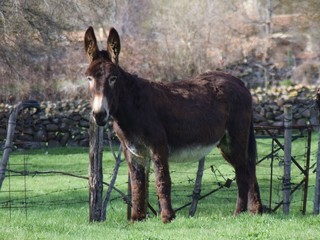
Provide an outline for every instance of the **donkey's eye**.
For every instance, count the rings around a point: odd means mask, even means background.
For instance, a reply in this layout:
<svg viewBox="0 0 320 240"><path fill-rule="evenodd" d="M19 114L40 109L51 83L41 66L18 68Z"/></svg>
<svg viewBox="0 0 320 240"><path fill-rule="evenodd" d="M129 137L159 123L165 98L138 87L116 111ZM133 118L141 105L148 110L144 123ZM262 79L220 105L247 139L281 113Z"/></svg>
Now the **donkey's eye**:
<svg viewBox="0 0 320 240"><path fill-rule="evenodd" d="M108 78L109 84L109 85L113 86L111 85L114 85L115 81L116 83L117 77L118 76L113 76L115 75L111 76Z"/></svg>
<svg viewBox="0 0 320 240"><path fill-rule="evenodd" d="M94 81L93 80L93 77L91 76L87 76L87 80L90 82Z"/></svg>
<svg viewBox="0 0 320 240"><path fill-rule="evenodd" d="M116 80L117 78L117 76L113 75L109 77L109 81L111 82Z"/></svg>

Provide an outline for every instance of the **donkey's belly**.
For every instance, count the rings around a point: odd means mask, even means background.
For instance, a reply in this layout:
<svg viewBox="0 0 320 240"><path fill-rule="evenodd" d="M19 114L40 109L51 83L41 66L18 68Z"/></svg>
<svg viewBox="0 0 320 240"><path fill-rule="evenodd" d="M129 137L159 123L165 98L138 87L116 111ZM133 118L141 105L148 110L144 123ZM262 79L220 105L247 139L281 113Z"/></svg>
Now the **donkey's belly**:
<svg viewBox="0 0 320 240"><path fill-rule="evenodd" d="M169 161L176 162L195 161L197 161L208 154L212 149L218 145L218 141L217 143L211 145L201 146L203 145L190 146L183 148L176 149L174 148L169 147L170 152L169 153Z"/></svg>

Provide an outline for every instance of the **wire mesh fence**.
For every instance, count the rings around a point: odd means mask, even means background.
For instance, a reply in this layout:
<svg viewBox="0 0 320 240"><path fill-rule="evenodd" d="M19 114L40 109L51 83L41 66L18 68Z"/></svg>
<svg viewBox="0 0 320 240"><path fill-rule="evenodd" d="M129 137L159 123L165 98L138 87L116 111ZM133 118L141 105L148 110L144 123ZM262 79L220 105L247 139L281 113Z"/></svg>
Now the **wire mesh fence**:
<svg viewBox="0 0 320 240"><path fill-rule="evenodd" d="M12 211L25 211L26 219L30 212L45 208L49 209L60 208L86 208L88 204L88 148L64 148L62 149L44 149L33 151L26 151L14 152L11 158L4 184L0 193L0 207L1 215L11 217ZM198 214L213 214L217 212L228 215L233 213L237 196L237 187L234 179L235 175L233 169L221 156L217 148L206 157L200 195L205 197L199 202L197 210ZM297 213L303 211L303 206L306 205L306 213L310 213L312 209L315 177L314 171L317 154L316 141L312 141L308 147L306 130L295 135L296 137L292 144L292 156L300 167L292 165L291 181L290 212ZM257 142L259 158L257 168L257 174L262 200L266 210L277 212L281 212L281 202L283 198L283 150L276 150L279 148L272 138L257 138ZM197 172L198 161L183 163L171 163L170 168L172 183L172 195L173 207L182 212L178 214L187 215L188 208L187 204L191 201ZM126 163L122 161L115 187L126 194L128 181ZM104 158L104 182L108 183L110 181L114 165L113 155L105 151ZM154 209L158 209L157 196L155 189L155 182L154 173L151 167L149 190L149 203ZM125 207L123 196L113 191L109 207L114 210L120 206ZM304 184L305 176L301 169L310 171L310 179L305 189ZM306 169L307 149L311 147L310 156L310 168ZM276 135L279 142L283 143L282 135ZM317 139L317 135L313 134L313 140ZM306 190L308 194L305 199ZM185 204L187 207L182 208Z"/></svg>

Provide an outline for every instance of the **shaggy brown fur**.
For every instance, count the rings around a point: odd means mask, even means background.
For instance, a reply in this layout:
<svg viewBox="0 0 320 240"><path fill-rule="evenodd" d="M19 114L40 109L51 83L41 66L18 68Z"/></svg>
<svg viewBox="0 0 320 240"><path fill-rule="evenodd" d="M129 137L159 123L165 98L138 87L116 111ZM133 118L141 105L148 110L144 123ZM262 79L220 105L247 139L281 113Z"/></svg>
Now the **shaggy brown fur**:
<svg viewBox="0 0 320 240"><path fill-rule="evenodd" d="M147 207L149 162L148 160L151 156L155 172L157 193L160 202L162 222L170 222L175 216L171 203L171 184L168 159L175 155L179 157L186 151L195 151L200 158L216 145L220 148L223 156L235 169L238 188L238 196L235 214L248 210L254 213L260 213L262 209L258 185L255 172L256 150L256 144L252 124L252 102L250 93L241 80L230 75L219 72L212 72L203 74L193 79L169 83L155 82L139 78L124 71L118 64L118 58L120 50L120 39L116 30L112 28L109 33L107 51L99 51L92 26L85 33L85 48L90 64L86 72L89 79L90 91L92 95L93 114L98 125L104 125L111 114L114 120L114 130L123 146L125 157L129 165L132 193L132 221L141 220L146 217Z"/></svg>

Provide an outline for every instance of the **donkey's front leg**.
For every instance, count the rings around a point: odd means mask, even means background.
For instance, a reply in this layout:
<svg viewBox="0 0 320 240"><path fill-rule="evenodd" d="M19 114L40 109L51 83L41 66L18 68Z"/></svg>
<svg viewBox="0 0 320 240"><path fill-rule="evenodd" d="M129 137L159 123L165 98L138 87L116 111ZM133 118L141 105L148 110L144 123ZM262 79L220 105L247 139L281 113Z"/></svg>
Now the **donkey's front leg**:
<svg viewBox="0 0 320 240"><path fill-rule="evenodd" d="M132 209L131 220L132 222L136 221L140 221L146 218L147 211L148 197L148 166L143 166L137 163L133 162L131 162L130 164L129 162L130 178L131 183L132 203Z"/></svg>
<svg viewBox="0 0 320 240"><path fill-rule="evenodd" d="M168 150L166 149L158 149L152 151L152 158L154 166L156 181L156 186L160 205L161 209L161 217L163 222L165 223L169 222L173 219L175 218L175 214L172 208L171 201L171 182L168 163Z"/></svg>

